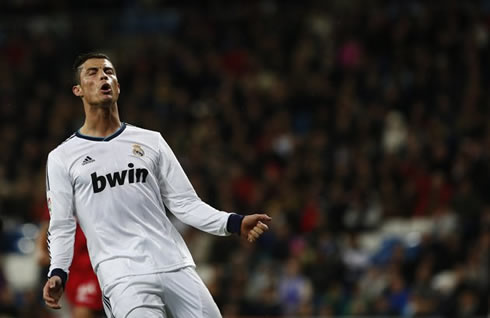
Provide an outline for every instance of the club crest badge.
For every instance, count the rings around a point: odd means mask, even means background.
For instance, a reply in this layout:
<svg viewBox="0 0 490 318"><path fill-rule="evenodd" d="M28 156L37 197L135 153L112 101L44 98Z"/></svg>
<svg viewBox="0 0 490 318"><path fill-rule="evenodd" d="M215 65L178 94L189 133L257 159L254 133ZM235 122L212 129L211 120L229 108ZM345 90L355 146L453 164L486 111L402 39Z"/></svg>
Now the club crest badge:
<svg viewBox="0 0 490 318"><path fill-rule="evenodd" d="M133 147L132 150L133 155L140 157L144 156L145 153L144 152L143 148L138 144L133 144L132 147Z"/></svg>

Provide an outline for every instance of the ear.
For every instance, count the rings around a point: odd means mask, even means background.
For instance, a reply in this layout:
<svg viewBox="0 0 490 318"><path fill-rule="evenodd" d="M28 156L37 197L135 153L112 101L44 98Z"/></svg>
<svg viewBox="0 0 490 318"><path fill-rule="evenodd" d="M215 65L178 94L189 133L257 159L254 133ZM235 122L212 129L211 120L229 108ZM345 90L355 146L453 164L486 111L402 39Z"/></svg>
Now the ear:
<svg viewBox="0 0 490 318"><path fill-rule="evenodd" d="M117 85L118 89L118 96L120 93L120 85L118 81Z"/></svg>
<svg viewBox="0 0 490 318"><path fill-rule="evenodd" d="M72 87L72 91L74 95L79 97L83 97L83 91L80 85L75 85Z"/></svg>

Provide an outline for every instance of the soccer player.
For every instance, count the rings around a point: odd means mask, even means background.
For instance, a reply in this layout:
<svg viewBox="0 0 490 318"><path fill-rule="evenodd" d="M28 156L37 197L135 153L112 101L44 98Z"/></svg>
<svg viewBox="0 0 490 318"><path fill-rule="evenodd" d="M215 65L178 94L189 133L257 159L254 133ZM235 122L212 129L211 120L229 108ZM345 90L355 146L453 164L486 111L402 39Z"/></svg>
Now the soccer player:
<svg viewBox="0 0 490 318"><path fill-rule="evenodd" d="M78 56L74 64L75 84L72 89L73 93L82 99L85 113L85 122L81 128L49 154L47 164L47 196L50 218L48 235L51 258L51 263L47 281L43 290L43 297L48 307L60 309L59 300L63 293L73 252L73 243L76 226L76 217L86 237L91 262L102 289L104 306L109 317L124 318L136 318L167 317L168 310L174 318L211 317L221 317L219 310L208 290L195 270L195 264L183 239L167 217L165 207L185 223L211 234L225 236L234 232L252 243L269 229L266 223L272 219L265 214L241 215L216 210L200 200L168 144L158 132L150 131L120 122L117 103L120 89L114 66L106 55L95 53Z"/></svg>

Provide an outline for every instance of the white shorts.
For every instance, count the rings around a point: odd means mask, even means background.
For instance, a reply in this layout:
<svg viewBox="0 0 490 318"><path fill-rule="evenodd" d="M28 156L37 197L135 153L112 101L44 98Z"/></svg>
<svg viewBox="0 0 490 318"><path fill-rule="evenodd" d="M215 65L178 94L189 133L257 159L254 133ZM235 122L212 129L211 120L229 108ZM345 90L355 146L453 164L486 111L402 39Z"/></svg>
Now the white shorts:
<svg viewBox="0 0 490 318"><path fill-rule="evenodd" d="M112 318L205 318L220 318L221 315L217 306L207 288L193 267L186 267L176 271L142 275L127 276L119 279L103 288L104 300L103 298L104 307L107 317Z"/></svg>

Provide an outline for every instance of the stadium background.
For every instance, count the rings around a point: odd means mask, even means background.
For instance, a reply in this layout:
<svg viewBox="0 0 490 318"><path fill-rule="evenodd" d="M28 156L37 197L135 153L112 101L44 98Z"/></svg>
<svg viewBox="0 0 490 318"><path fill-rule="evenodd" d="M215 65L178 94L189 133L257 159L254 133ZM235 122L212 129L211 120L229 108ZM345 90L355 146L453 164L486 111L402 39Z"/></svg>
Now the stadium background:
<svg viewBox="0 0 490 318"><path fill-rule="evenodd" d="M0 208L2 227L0 234L0 317L56 317L43 308L41 297L41 270L36 264L35 239L44 202L44 167L47 153L81 126L83 120L82 105L71 93L71 64L78 53L98 50L107 53L115 63L122 91L119 104L122 121L160 131L175 151L201 198L219 209L244 213L265 211L274 218L271 229L255 246L230 238L215 238L177 223L191 249L203 277L225 317L401 316L486 317L489 309L490 205L490 102L489 49L490 1L353 1L213 1L189 2L145 0L135 1L98 0L80 1L3 0L0 4Z"/></svg>

